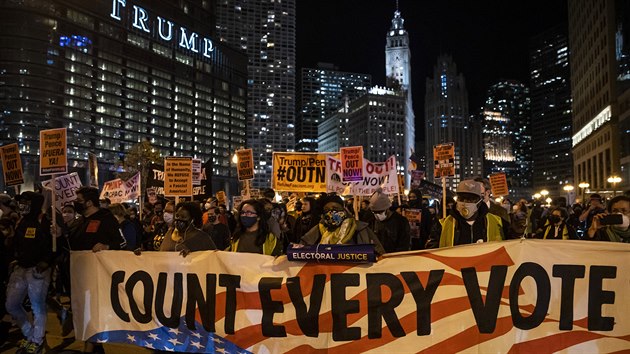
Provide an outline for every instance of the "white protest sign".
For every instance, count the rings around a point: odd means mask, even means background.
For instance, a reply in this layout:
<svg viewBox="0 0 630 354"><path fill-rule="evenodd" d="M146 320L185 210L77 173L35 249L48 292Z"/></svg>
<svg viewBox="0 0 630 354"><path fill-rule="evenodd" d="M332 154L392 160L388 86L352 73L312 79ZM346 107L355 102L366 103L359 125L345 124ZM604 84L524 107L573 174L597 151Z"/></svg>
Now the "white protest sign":
<svg viewBox="0 0 630 354"><path fill-rule="evenodd" d="M76 195L75 191L82 186L78 173L74 172L69 174L61 176L55 178L55 191L56 195L55 202L55 207L59 210L61 210L65 204L73 201L76 199ZM47 189L52 189L52 179L41 182L43 187Z"/></svg>

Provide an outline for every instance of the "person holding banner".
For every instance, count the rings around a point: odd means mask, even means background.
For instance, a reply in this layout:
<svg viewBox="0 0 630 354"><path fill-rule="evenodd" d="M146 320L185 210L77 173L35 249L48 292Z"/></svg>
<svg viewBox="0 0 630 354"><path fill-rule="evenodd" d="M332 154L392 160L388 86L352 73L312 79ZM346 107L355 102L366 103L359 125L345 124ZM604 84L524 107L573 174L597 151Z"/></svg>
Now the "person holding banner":
<svg viewBox="0 0 630 354"><path fill-rule="evenodd" d="M282 254L283 247L282 242L274 233L270 231L267 221L270 218L266 212L262 203L257 200L250 199L241 203L237 210L238 220L236 229L230 241L230 247L226 250L234 252L257 253L267 255L278 256Z"/></svg>
<svg viewBox="0 0 630 354"><path fill-rule="evenodd" d="M16 259L8 282L6 308L8 313L14 318L24 337L19 343L18 353L39 353L43 352L46 329L47 313L46 299L51 278L51 265L53 260L51 226L51 222L42 211L44 196L39 193L27 191L16 197L21 218L16 227L13 242L14 251ZM33 314L33 321L29 319L23 305L25 296L29 297Z"/></svg>
<svg viewBox="0 0 630 354"><path fill-rule="evenodd" d="M378 238L365 222L355 220L352 215L344 206L343 200L337 194L332 194L322 197L323 212L320 223L307 232L301 239L301 243L306 245L325 244L374 244L376 253L379 255L385 254L385 250Z"/></svg>
<svg viewBox="0 0 630 354"><path fill-rule="evenodd" d="M169 228L160 246L160 251L174 251L179 252L184 258L191 252L207 250L215 250L217 248L210 235L201 230L202 224L202 212L200 206L197 202L182 202L177 205L173 227Z"/></svg>
<svg viewBox="0 0 630 354"><path fill-rule="evenodd" d="M503 222L502 218L488 212L488 206L483 202L482 185L474 180L465 180L459 183L456 193L457 199L455 211L435 224L432 230L430 239L427 243L427 248L448 247L459 245L504 240L508 232L507 224Z"/></svg>

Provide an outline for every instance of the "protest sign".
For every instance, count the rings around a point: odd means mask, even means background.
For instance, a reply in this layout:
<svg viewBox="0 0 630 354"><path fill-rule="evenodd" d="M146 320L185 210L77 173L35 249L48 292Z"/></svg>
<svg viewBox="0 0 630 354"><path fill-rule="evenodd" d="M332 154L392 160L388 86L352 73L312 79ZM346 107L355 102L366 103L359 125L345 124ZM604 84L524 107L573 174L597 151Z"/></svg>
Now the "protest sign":
<svg viewBox="0 0 630 354"><path fill-rule="evenodd" d="M506 175L505 173L497 173L490 175L489 179L491 186L493 196L497 197L509 195L509 190Z"/></svg>
<svg viewBox="0 0 630 354"><path fill-rule="evenodd" d="M147 186L147 195L150 199L149 191L152 190L153 191L155 200L157 200L157 196L160 195L164 196L164 166L157 164L151 164L149 168L149 174L146 182ZM201 199L205 200L209 197L206 193L206 168L202 166L201 180L201 184L198 186L192 186L193 196L196 199ZM153 205L156 201L148 201Z"/></svg>
<svg viewBox="0 0 630 354"><path fill-rule="evenodd" d="M371 196L378 188L382 188L384 194L395 194L399 192L399 188L396 167L396 160L394 154L382 163L373 163L366 159L363 162L363 180L356 182L342 182L341 173L342 175L342 165L340 160L328 155L326 159L327 163L326 168L326 172L327 192L333 192L342 195Z"/></svg>
<svg viewBox="0 0 630 354"><path fill-rule="evenodd" d="M451 176L455 176L455 152L454 143L449 143L445 144L436 145L433 147L434 163L434 176L435 178Z"/></svg>
<svg viewBox="0 0 630 354"><path fill-rule="evenodd" d="M272 180L272 188L277 191L288 191L317 193L326 191L326 172L325 170L327 153L296 153L274 152L273 157Z"/></svg>
<svg viewBox="0 0 630 354"><path fill-rule="evenodd" d="M478 244L388 255L374 264L323 264L288 261L285 256L276 258L257 254L215 251L193 252L183 259L177 252L143 252L141 256L119 251L79 251L71 253L72 304L76 340L96 342L121 343L179 352L279 353L296 352L349 353L371 352L394 353L427 353L468 352L475 353L630 352L630 261L630 244L607 242L534 240L526 239Z"/></svg>
<svg viewBox="0 0 630 354"><path fill-rule="evenodd" d="M344 147L340 148L340 152L342 173L342 182L348 182L361 181L363 178L363 170L362 166L363 162L363 146L355 146L353 147Z"/></svg>
<svg viewBox="0 0 630 354"><path fill-rule="evenodd" d="M254 178L254 170L253 149L242 149L236 151L237 160L237 172L239 181L250 180Z"/></svg>
<svg viewBox="0 0 630 354"><path fill-rule="evenodd" d="M225 191L217 191L216 195L217 201L219 205L227 205L227 197Z"/></svg>
<svg viewBox="0 0 630 354"><path fill-rule="evenodd" d="M57 129L44 130L40 131L40 176L62 173L67 173L67 133L66 128L59 128Z"/></svg>
<svg viewBox="0 0 630 354"><path fill-rule="evenodd" d="M202 161L199 159L192 159L192 173L193 177L192 184L193 186L197 186L201 185L202 177L202 170L203 172L202 165Z"/></svg>
<svg viewBox="0 0 630 354"><path fill-rule="evenodd" d="M232 209L233 211L237 210L241 203L242 203L243 199L241 196L233 196L232 199Z"/></svg>
<svg viewBox="0 0 630 354"><path fill-rule="evenodd" d="M193 196L192 183L192 157L164 157L164 192L165 196Z"/></svg>
<svg viewBox="0 0 630 354"><path fill-rule="evenodd" d="M416 209L410 208L412 209L404 209L404 216L408 221L410 225L410 234L411 238L421 238L421 231L420 227L422 218L422 214L421 209Z"/></svg>
<svg viewBox="0 0 630 354"><path fill-rule="evenodd" d="M426 172L418 170L414 170L412 171L411 172L411 181L410 188L412 189L416 189L420 187L422 179L423 181Z"/></svg>
<svg viewBox="0 0 630 354"><path fill-rule="evenodd" d="M55 196L55 205L56 209L61 210L66 203L72 202L77 198L75 191L82 186L81 180L76 172L65 175L56 177L54 186ZM42 182L42 186L47 189L52 190L53 188L53 181L51 179Z"/></svg>
<svg viewBox="0 0 630 354"><path fill-rule="evenodd" d="M137 199L140 195L141 186L140 185L140 171L126 181L119 179L117 179L105 182L102 190L100 196L101 199L109 198L112 203L122 203Z"/></svg>
<svg viewBox="0 0 630 354"><path fill-rule="evenodd" d="M6 186L16 186L24 183L23 170L18 144L16 143L0 146L0 158L2 162L4 182Z"/></svg>

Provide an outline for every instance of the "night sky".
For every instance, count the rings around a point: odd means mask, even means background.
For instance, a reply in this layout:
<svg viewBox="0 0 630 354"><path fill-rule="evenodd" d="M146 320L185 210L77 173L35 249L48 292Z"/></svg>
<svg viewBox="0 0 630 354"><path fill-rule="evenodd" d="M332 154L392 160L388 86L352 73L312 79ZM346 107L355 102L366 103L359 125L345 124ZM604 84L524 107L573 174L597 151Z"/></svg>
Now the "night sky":
<svg viewBox="0 0 630 354"><path fill-rule="evenodd" d="M451 54L460 72L464 75L469 95L470 113L476 113L483 102L487 88L501 79L516 79L528 85L529 38L559 24L567 25L567 0L487 1L465 1L443 0L437 1L399 0L399 8L411 41L412 72L412 87L418 134L423 131L423 109L425 79L433 75L433 68L440 53ZM297 67L315 67L317 62L327 62L335 64L343 71L372 74L373 84L385 85L385 36L390 27L396 4L395 0L297 0Z"/></svg>

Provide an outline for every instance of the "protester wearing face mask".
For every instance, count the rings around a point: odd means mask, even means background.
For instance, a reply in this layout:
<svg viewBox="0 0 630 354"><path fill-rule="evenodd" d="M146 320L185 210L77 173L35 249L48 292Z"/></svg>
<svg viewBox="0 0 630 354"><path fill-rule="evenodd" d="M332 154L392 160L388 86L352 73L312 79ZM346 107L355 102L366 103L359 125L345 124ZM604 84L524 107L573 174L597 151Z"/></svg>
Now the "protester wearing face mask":
<svg viewBox="0 0 630 354"><path fill-rule="evenodd" d="M321 202L323 205L323 211L320 222L305 234L301 239L301 243L306 245L325 244L374 244L376 253L381 254L386 253L378 238L365 222L355 220L350 212L345 208L342 199L333 193L331 195L325 196Z"/></svg>
<svg viewBox="0 0 630 354"><path fill-rule="evenodd" d="M598 214L593 217L591 226L587 232L589 239L596 240L616 242L630 243L630 198L626 196L617 196L608 203L607 212ZM603 224L603 218L608 215L619 215L621 218L621 223L617 223L606 225Z"/></svg>
<svg viewBox="0 0 630 354"><path fill-rule="evenodd" d="M482 191L482 186L477 182L473 180L464 180L458 185L456 193L457 199L455 211L445 218L439 220L434 226L432 230L430 239L427 244L427 248L448 247L458 245L504 240L508 231L507 224L503 222L502 218L488 212L488 206L483 202Z"/></svg>
<svg viewBox="0 0 630 354"><path fill-rule="evenodd" d="M321 214L318 209L317 200L313 197L308 196L301 199L301 213L296 220L294 227L293 234L293 239L289 241L295 243L299 243L302 236L308 231L318 224L320 220Z"/></svg>
<svg viewBox="0 0 630 354"><path fill-rule="evenodd" d="M535 237L542 239L569 240L577 240L578 238L574 228L566 223L568 216L568 211L562 207L556 207L550 214L548 218L548 223L542 231L537 233Z"/></svg>
<svg viewBox="0 0 630 354"><path fill-rule="evenodd" d="M51 222L42 211L44 196L38 193L28 191L16 197L21 218L16 227L13 239L13 245L15 256L15 265L8 282L6 308L16 322L24 337L19 343L19 352L32 353L38 353L43 350L46 328L47 315L46 298L51 277L51 265L53 260L51 228ZM29 297L33 314L32 321L28 316L23 306L26 296Z"/></svg>
<svg viewBox="0 0 630 354"><path fill-rule="evenodd" d="M176 251L185 257L191 252L206 250L213 250L217 248L210 235L200 229L202 225L202 212L197 202L182 202L177 205L173 225L166 234L160 247L160 251Z"/></svg>
<svg viewBox="0 0 630 354"><path fill-rule="evenodd" d="M220 222L219 217L220 211L218 207L207 209L208 222L202 226L202 230L210 235L216 246L220 250L225 250L229 245L230 236L230 232L228 226Z"/></svg>
<svg viewBox="0 0 630 354"><path fill-rule="evenodd" d="M370 209L375 218L374 228L374 232L383 246L385 252L397 252L410 250L410 228L409 221L397 212L390 209L392 204L388 196L383 193L381 188L378 188L376 192L370 197Z"/></svg>
<svg viewBox="0 0 630 354"><path fill-rule="evenodd" d="M267 221L271 217L265 212L265 208L261 201L255 200L248 200L241 203L237 211L238 218L236 229L230 241L229 251L234 252L255 253L267 255L278 256L282 254L283 247L282 242L274 233L270 231Z"/></svg>
<svg viewBox="0 0 630 354"><path fill-rule="evenodd" d="M127 242L126 249L130 250L134 250L140 246L141 236L133 225L130 220L127 219L127 212L125 208L122 204L118 203L113 203L108 208L112 213L116 219L118 223L120 229L123 235Z"/></svg>

